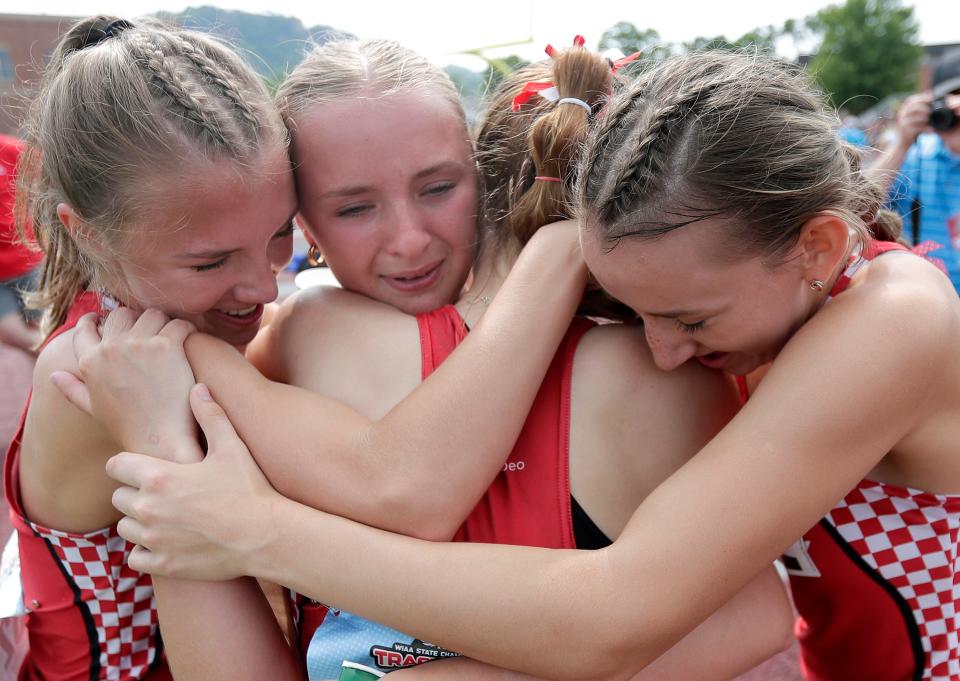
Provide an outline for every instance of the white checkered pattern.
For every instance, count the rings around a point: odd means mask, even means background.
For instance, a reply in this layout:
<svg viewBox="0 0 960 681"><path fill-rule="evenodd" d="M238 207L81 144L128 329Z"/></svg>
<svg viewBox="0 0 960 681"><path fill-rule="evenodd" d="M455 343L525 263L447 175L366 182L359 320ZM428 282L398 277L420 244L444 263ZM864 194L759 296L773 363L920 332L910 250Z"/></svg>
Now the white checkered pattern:
<svg viewBox="0 0 960 681"><path fill-rule="evenodd" d="M956 611L960 597L960 558L958 548L958 530L960 526L960 496L941 496L864 480L827 517L847 543L903 597L913 612L926 657L923 679L930 681L960 681L960 614Z"/></svg>
<svg viewBox="0 0 960 681"><path fill-rule="evenodd" d="M63 567L71 577L95 623L100 649L100 680L105 681L134 681L145 676L157 654L158 620L150 576L131 570L126 563L133 546L117 534L115 526L89 534L79 535L53 530L31 523L34 530L51 543Z"/></svg>

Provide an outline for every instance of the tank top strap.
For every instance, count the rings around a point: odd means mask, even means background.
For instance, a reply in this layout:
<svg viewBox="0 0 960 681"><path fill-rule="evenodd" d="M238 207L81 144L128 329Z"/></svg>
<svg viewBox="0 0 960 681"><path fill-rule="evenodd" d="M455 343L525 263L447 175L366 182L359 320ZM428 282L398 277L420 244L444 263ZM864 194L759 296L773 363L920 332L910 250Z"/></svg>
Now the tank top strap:
<svg viewBox="0 0 960 681"><path fill-rule="evenodd" d="M913 252L908 248L900 243L884 241L870 240L861 250L851 255L847 266L830 291L827 301L846 289L855 274L864 266L879 255L896 251L909 253Z"/></svg>
<svg viewBox="0 0 960 681"><path fill-rule="evenodd" d="M420 337L421 355L422 379L426 379L453 351L459 343L463 341L468 332L466 324L454 305L447 305L432 311L416 315Z"/></svg>

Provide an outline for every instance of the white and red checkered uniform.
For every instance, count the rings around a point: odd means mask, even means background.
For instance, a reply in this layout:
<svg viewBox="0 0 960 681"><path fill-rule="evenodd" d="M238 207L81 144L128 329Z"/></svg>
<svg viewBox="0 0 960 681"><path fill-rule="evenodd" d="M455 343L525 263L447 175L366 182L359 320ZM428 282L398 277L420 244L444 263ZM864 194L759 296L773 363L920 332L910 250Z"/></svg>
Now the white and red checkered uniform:
<svg viewBox="0 0 960 681"><path fill-rule="evenodd" d="M64 532L40 526L25 517L20 496L19 473L20 442L23 432L23 420L9 448L5 465L5 493L10 509L11 522L18 533L24 602L30 612L27 621L31 649L18 676L19 680L68 681L173 681L163 657L154 595L149 575L134 572L126 564L133 546L118 535L115 526L82 534ZM58 332L70 328L83 313L100 309L94 294L84 294L75 304L65 325Z"/></svg>
<svg viewBox="0 0 960 681"><path fill-rule="evenodd" d="M806 678L815 681L960 681L960 618L957 606L960 596L960 496L943 496L864 479L784 556L799 617L796 630L801 646L801 665ZM870 244L863 257L867 260L895 248L884 244ZM852 266L830 294L840 293L862 260Z"/></svg>

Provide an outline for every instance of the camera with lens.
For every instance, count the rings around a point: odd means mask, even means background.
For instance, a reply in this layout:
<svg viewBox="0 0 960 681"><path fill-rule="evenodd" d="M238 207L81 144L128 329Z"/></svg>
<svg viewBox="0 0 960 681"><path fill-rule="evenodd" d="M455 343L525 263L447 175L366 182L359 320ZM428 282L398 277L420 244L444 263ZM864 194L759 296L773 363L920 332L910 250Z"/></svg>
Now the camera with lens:
<svg viewBox="0 0 960 681"><path fill-rule="evenodd" d="M960 122L960 118L946 103L945 98L941 97L932 103L932 108L929 119L929 125L935 130L942 132L950 130Z"/></svg>

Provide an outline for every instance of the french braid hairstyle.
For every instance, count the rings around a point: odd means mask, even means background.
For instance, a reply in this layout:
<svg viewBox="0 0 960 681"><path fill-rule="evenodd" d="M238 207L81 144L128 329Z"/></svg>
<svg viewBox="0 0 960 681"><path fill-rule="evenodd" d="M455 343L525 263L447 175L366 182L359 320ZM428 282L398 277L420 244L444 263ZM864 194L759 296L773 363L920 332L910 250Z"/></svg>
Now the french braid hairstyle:
<svg viewBox="0 0 960 681"><path fill-rule="evenodd" d="M731 235L724 257L731 260L759 255L776 264L797 242L804 222L821 211L839 213L862 238L898 240L901 229L899 218L883 209L883 191L862 173L858 152L836 136L836 114L827 107L822 96L812 90L801 69L767 57L727 52L709 51L670 58L642 73L618 94L593 130L582 158L576 197L580 219L612 247L625 237L652 239L710 217L720 219Z"/></svg>
<svg viewBox="0 0 960 681"><path fill-rule="evenodd" d="M480 172L484 237L480 247L509 251L525 244L542 225L573 217L572 190L576 183L579 157L590 126L600 118L612 92L620 83L608 60L580 46L554 51L551 60L528 65L505 77L492 94L476 136L476 150ZM633 321L636 315L625 306L600 291L587 295L579 313L609 319ZM551 82L556 88L556 101L535 95L517 107L513 104L515 96L530 82ZM563 98L574 98L585 103L587 107L574 103L559 104Z"/></svg>
<svg viewBox="0 0 960 681"><path fill-rule="evenodd" d="M27 119L25 151L21 156L17 202L17 222L22 231L30 223L45 260L33 305L45 309L43 328L46 333L62 323L78 292L99 285L105 273L111 271L137 217L144 210L144 197L162 176L175 176L183 164L195 159L211 163L227 158L245 169L267 144L286 144L285 130L260 78L232 50L207 35L176 28L149 18L133 22L102 15L80 20L65 34L55 49ZM58 218L57 207L61 202L70 206L84 224L83 234L71 234Z"/></svg>

